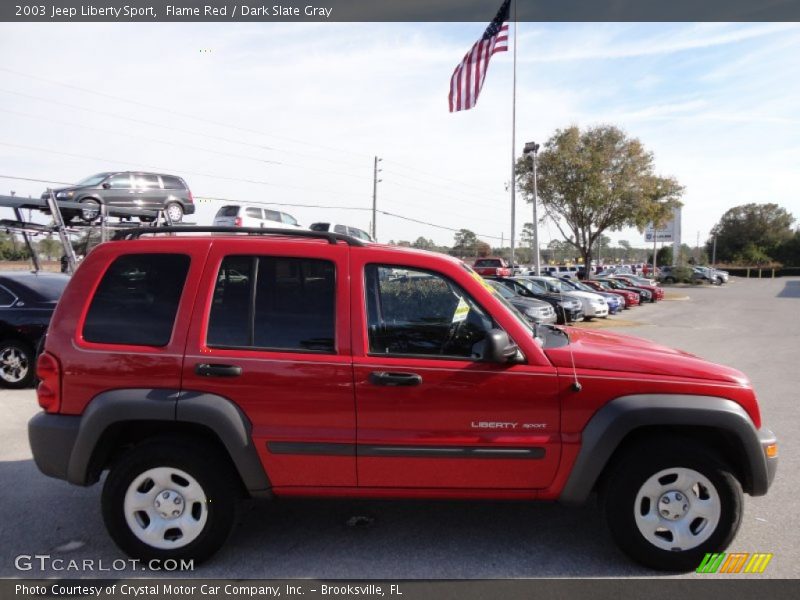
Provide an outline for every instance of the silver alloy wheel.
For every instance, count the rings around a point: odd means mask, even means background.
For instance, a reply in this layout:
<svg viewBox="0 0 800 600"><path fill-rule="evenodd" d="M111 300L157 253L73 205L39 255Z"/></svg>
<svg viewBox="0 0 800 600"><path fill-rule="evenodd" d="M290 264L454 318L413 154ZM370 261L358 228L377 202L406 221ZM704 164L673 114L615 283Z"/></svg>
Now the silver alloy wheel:
<svg viewBox="0 0 800 600"><path fill-rule="evenodd" d="M123 510L129 528L139 540L151 547L161 549L174 549L183 547L194 541L204 529L208 516L208 502L204 491L196 479L182 470L170 467L156 467L143 472L132 481L125 494Z"/></svg>
<svg viewBox="0 0 800 600"><path fill-rule="evenodd" d="M15 384L25 379L30 368L29 360L25 353L18 348L11 346L0 349L0 378L7 383Z"/></svg>
<svg viewBox="0 0 800 600"><path fill-rule="evenodd" d="M81 201L82 206L80 210L80 215L82 220L88 222L94 221L100 214L100 203L92 199L89 199Z"/></svg>
<svg viewBox="0 0 800 600"><path fill-rule="evenodd" d="M182 219L184 214L182 208L176 203L170 203L166 208L167 215L170 221L174 223L180 222Z"/></svg>
<svg viewBox="0 0 800 600"><path fill-rule="evenodd" d="M669 551L685 551L693 549L705 542L713 533L719 524L721 513L721 501L717 489L704 475L692 469L680 467L676 467L660 471L647 479L638 492L634 506L634 514L637 527L646 540L658 548Z"/></svg>

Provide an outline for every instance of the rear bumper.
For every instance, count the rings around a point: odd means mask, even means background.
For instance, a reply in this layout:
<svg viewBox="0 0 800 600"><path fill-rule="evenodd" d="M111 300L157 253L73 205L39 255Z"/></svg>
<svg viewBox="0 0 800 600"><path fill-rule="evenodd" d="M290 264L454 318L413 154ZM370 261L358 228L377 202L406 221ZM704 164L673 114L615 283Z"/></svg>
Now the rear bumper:
<svg viewBox="0 0 800 600"><path fill-rule="evenodd" d="M187 204L183 204L183 208L184 214L189 215L193 214L196 212L196 208L194 204L186 203Z"/></svg>
<svg viewBox="0 0 800 600"><path fill-rule="evenodd" d="M28 428L29 440L34 460L40 471L45 475L59 479L68 480L68 473L69 463L77 438L81 420L80 416L57 415L40 412L29 421Z"/></svg>

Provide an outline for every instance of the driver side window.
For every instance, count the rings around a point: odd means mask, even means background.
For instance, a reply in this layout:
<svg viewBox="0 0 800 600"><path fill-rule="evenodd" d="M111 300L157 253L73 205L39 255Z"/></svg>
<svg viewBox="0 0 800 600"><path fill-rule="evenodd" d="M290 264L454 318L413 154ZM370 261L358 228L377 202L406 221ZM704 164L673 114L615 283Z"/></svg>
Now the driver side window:
<svg viewBox="0 0 800 600"><path fill-rule="evenodd" d="M384 355L419 355L433 357L479 360L483 357L484 340L488 331L496 326L493 321L458 285L437 273L416 269L391 266L366 265L366 285L369 344L369 353Z"/></svg>

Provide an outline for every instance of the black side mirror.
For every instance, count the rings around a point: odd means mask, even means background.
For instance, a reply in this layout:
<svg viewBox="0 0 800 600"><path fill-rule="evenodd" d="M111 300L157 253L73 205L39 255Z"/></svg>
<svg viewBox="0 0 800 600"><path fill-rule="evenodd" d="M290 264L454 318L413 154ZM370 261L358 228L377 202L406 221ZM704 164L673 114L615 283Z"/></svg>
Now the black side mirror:
<svg viewBox="0 0 800 600"><path fill-rule="evenodd" d="M109 189L111 188L111 184L108 182L104 182L102 185L103 188L105 189Z"/></svg>
<svg viewBox="0 0 800 600"><path fill-rule="evenodd" d="M484 360L491 362L502 363L506 363L513 362L518 355L519 350L517 345L511 341L507 333L500 329L491 329L487 334L485 341L485 345Z"/></svg>

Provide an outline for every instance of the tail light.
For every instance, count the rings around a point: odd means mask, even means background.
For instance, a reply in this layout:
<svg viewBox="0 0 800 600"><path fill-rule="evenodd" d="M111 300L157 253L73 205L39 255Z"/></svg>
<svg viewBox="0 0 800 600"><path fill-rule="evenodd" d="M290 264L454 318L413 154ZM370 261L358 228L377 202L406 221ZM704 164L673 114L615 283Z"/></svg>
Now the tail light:
<svg viewBox="0 0 800 600"><path fill-rule="evenodd" d="M56 357L51 354L44 352L39 357L37 362L36 373L40 381L37 387L37 397L39 405L47 412L54 413L59 411L61 401L60 372L60 365Z"/></svg>
<svg viewBox="0 0 800 600"><path fill-rule="evenodd" d="M242 226L242 218L237 216L235 219L234 224L234 225L238 227Z"/></svg>
<svg viewBox="0 0 800 600"><path fill-rule="evenodd" d="M187 190L188 192L188 199L189 203L194 203L193 195L192 194L191 190Z"/></svg>

